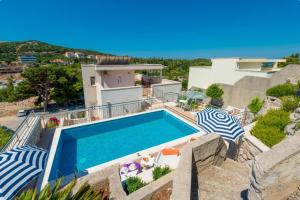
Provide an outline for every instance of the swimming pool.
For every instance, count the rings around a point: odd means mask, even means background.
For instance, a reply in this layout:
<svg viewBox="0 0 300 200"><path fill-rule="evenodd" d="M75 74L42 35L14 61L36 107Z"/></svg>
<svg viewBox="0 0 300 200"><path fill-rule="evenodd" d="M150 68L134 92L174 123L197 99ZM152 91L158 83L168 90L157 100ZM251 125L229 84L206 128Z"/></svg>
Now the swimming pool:
<svg viewBox="0 0 300 200"><path fill-rule="evenodd" d="M47 180L51 181L61 176L66 176L76 172L80 172L134 153L176 140L199 132L198 128L166 110L162 109L157 111L152 111L114 119L107 120L100 122L94 122L86 125L82 125L69 128L61 128L59 135L56 131L53 141L59 139L53 144L56 148L51 165L51 169ZM51 147L50 160L55 147Z"/></svg>

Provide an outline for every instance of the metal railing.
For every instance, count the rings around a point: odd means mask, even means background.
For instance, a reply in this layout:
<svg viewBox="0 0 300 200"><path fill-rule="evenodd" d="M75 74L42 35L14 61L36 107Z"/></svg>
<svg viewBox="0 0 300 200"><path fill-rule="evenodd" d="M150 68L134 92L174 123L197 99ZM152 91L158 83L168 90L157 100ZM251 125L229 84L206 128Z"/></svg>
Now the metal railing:
<svg viewBox="0 0 300 200"><path fill-rule="evenodd" d="M108 103L107 105L98 106L94 106L84 109L80 109L71 111L67 111L56 113L49 113L40 115L43 128L53 128L51 123L49 124L51 118L56 118L59 122L60 127L72 125L76 124L80 124L88 122L101 120L125 115L132 113L136 113L151 109L155 101L150 97L145 99L141 100L125 102L113 104Z"/></svg>
<svg viewBox="0 0 300 200"><path fill-rule="evenodd" d="M8 151L9 150L13 148L25 145L33 145L37 142L39 135L40 132L41 118L33 112L31 112L18 127L8 142L1 148L0 152Z"/></svg>

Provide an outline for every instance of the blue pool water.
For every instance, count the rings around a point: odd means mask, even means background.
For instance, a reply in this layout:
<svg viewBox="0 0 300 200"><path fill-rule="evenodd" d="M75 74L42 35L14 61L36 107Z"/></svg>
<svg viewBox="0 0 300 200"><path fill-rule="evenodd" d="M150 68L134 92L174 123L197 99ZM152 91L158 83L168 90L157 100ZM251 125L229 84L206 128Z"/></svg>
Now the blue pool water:
<svg viewBox="0 0 300 200"><path fill-rule="evenodd" d="M63 175L65 176L73 173L76 171L83 171L88 168L131 154L167 142L192 134L199 131L171 114L163 110L154 112L146 113L134 116L127 117L89 125L86 125L74 128L64 129L61 133L58 145L52 167L49 179L51 181Z"/></svg>

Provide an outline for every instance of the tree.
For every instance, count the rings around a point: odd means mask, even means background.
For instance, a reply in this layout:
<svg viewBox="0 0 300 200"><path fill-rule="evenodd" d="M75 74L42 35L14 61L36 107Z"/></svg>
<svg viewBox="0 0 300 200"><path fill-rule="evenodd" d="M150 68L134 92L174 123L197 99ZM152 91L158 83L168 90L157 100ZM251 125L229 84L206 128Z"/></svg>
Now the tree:
<svg viewBox="0 0 300 200"><path fill-rule="evenodd" d="M48 111L47 110L47 107L50 100L50 93L56 82L60 74L59 70L57 67L53 66L40 66L38 67L32 67L28 68L23 72L22 73L22 77L24 77L26 82L27 82L29 87L33 89L38 96L42 99L44 108L44 112Z"/></svg>
<svg viewBox="0 0 300 200"><path fill-rule="evenodd" d="M206 93L207 96L212 98L214 100L221 100L224 93L222 89L223 88L220 88L218 84L213 84L211 85L207 88Z"/></svg>
<svg viewBox="0 0 300 200"><path fill-rule="evenodd" d="M0 101L5 102L12 102L16 100L15 93L14 94L14 89L13 80L10 78L8 78L7 81L7 86L4 88L0 90Z"/></svg>
<svg viewBox="0 0 300 200"><path fill-rule="evenodd" d="M57 104L62 105L67 105L70 101L75 99L79 99L83 93L82 88L82 80L80 68L80 65L67 66L51 65L44 66L32 67L26 69L22 74L22 76L25 80L15 89L17 98L25 98L31 95L37 95L43 103L45 113L47 110L47 106L50 100L54 100Z"/></svg>
<svg viewBox="0 0 300 200"><path fill-rule="evenodd" d="M71 102L70 101L78 99L83 95L83 90L81 72L80 65L76 65L68 67L63 67L62 72L63 70L63 74L59 77L58 78L54 86L54 88L51 92L51 97L54 101L60 105L66 105Z"/></svg>

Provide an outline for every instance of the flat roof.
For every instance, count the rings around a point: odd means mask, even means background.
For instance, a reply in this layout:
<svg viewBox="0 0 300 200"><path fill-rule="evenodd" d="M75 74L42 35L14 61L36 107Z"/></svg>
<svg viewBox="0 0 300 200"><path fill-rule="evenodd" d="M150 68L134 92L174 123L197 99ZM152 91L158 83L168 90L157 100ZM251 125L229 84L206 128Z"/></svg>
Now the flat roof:
<svg viewBox="0 0 300 200"><path fill-rule="evenodd" d="M241 59L238 61L236 61L241 63L244 62L286 62L286 60L284 59L268 59L263 58L259 59Z"/></svg>
<svg viewBox="0 0 300 200"><path fill-rule="evenodd" d="M237 62L242 62L240 63L245 62L286 62L286 59L275 59L259 58L249 58L233 57L227 57L223 58L213 58L210 60L217 60L232 59L237 60Z"/></svg>
<svg viewBox="0 0 300 200"><path fill-rule="evenodd" d="M139 64L121 65L102 65L92 64L88 64L86 65L81 65L84 67L96 67L94 68L98 71L116 70L160 70L164 68L164 66L160 64Z"/></svg>

